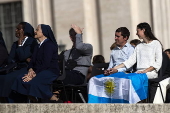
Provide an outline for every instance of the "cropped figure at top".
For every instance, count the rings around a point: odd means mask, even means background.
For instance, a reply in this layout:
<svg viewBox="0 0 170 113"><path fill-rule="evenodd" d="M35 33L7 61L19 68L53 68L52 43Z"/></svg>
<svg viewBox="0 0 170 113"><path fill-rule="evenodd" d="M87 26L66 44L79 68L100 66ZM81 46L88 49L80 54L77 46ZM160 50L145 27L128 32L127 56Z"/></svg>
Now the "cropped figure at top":
<svg viewBox="0 0 170 113"><path fill-rule="evenodd" d="M26 70L28 65L29 59L30 59L33 52L34 47L37 45L37 41L34 38L34 30L32 26L29 23L25 22L21 22L16 26L15 35L18 39L16 42L14 42L11 48L8 58L8 65L10 65L14 63L17 63L17 69L12 72L9 73L5 75L1 75L0 78L0 97L8 97L10 95L11 91L11 87L13 83L17 76L25 70Z"/></svg>
<svg viewBox="0 0 170 113"><path fill-rule="evenodd" d="M5 43L1 32L0 30L0 68L1 68L6 64L8 56L8 51L7 51Z"/></svg>
<svg viewBox="0 0 170 113"><path fill-rule="evenodd" d="M85 77L86 76L88 72L88 68L90 67L92 55L93 53L93 48L91 44L83 43L82 36L82 31L78 26L74 25L70 26L72 27L69 31L70 38L73 43L73 44L72 48L64 52L64 56L66 63L66 77L64 81L65 84L74 84L76 85L84 83ZM74 62L75 66L74 67L70 67L68 63L70 62L68 61Z"/></svg>
<svg viewBox="0 0 170 113"><path fill-rule="evenodd" d="M38 97L38 98L54 100L55 102L59 100L58 99L55 95L53 95L50 89L50 84L59 76L58 57L58 45L56 41L50 26L49 25L39 24L35 32L35 37L40 43L35 49L28 67L28 71L26 71L19 76L14 83L12 87L13 90L21 94L33 97Z"/></svg>

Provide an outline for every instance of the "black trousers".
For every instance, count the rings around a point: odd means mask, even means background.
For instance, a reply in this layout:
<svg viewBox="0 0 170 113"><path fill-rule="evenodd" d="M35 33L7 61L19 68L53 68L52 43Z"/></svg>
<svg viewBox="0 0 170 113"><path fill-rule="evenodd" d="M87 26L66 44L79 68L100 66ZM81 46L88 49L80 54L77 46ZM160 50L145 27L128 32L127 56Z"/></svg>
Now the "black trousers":
<svg viewBox="0 0 170 113"><path fill-rule="evenodd" d="M74 70L66 70L66 77L63 82L64 82L65 85L69 84L78 85L83 84L85 79L85 74L84 76L81 72Z"/></svg>

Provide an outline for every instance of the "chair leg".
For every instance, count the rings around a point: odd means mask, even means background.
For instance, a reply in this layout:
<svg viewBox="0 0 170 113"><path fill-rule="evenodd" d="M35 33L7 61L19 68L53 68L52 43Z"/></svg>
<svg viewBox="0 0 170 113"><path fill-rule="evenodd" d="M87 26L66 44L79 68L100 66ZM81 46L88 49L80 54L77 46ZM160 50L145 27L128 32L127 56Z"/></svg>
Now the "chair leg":
<svg viewBox="0 0 170 113"><path fill-rule="evenodd" d="M77 102L77 94L76 90L74 94L75 102L76 104Z"/></svg>
<svg viewBox="0 0 170 113"><path fill-rule="evenodd" d="M71 91L72 89L72 95L71 93L72 97L72 103L74 99L74 93L73 95L74 91L73 93L74 90L72 86Z"/></svg>
<svg viewBox="0 0 170 113"><path fill-rule="evenodd" d="M162 89L159 83L158 83L160 90L163 102L164 103L165 102L164 99L162 91Z"/></svg>
<svg viewBox="0 0 170 113"><path fill-rule="evenodd" d="M66 100L67 102L68 100L68 98L66 92L65 86L62 80L61 82L63 86L64 93Z"/></svg>
<svg viewBox="0 0 170 113"><path fill-rule="evenodd" d="M81 92L80 91L79 89L78 92L78 93L80 97L84 104L85 102L86 104L86 102Z"/></svg>
<svg viewBox="0 0 170 113"><path fill-rule="evenodd" d="M149 89L150 91L150 83L148 83L148 90L147 95L148 93L147 103L150 103L150 94Z"/></svg>

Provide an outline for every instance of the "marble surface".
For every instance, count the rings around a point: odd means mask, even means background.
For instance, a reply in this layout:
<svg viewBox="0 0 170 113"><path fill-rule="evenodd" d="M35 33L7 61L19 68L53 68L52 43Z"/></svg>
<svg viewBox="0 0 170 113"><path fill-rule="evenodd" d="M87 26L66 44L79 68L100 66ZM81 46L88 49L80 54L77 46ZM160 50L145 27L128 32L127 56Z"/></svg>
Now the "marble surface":
<svg viewBox="0 0 170 113"><path fill-rule="evenodd" d="M0 104L0 113L111 113L109 112L116 113L169 113L170 111L170 104L85 104L81 103L83 104Z"/></svg>

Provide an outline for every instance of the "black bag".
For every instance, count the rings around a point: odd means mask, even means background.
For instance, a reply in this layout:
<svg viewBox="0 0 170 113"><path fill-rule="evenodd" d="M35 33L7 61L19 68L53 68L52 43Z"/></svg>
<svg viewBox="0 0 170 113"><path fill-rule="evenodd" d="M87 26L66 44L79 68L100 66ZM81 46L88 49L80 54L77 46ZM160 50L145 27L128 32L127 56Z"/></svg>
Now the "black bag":
<svg viewBox="0 0 170 113"><path fill-rule="evenodd" d="M68 59L65 64L65 68L68 70L72 70L76 67L78 66L79 67L91 67L88 65L78 65L76 61L74 60L76 59L69 59L71 54L73 50L73 48L72 48L68 57ZM59 63L60 65L60 69L62 69L62 65L61 65L62 63L61 59L64 60L64 52L66 51L62 51L59 56L60 56L59 59L60 59Z"/></svg>
<svg viewBox="0 0 170 113"><path fill-rule="evenodd" d="M16 67L17 69L17 63L12 63L10 64L9 64L1 68L0 69L0 75L8 74L9 73L13 71L13 69L14 71Z"/></svg>
<svg viewBox="0 0 170 113"><path fill-rule="evenodd" d="M61 75L63 72L63 65L64 57L64 53L66 50L62 51L58 56L58 60L60 72Z"/></svg>
<svg viewBox="0 0 170 113"><path fill-rule="evenodd" d="M66 69L71 70L72 70L77 66L77 62L72 59L68 59L70 60L67 60L66 65Z"/></svg>

